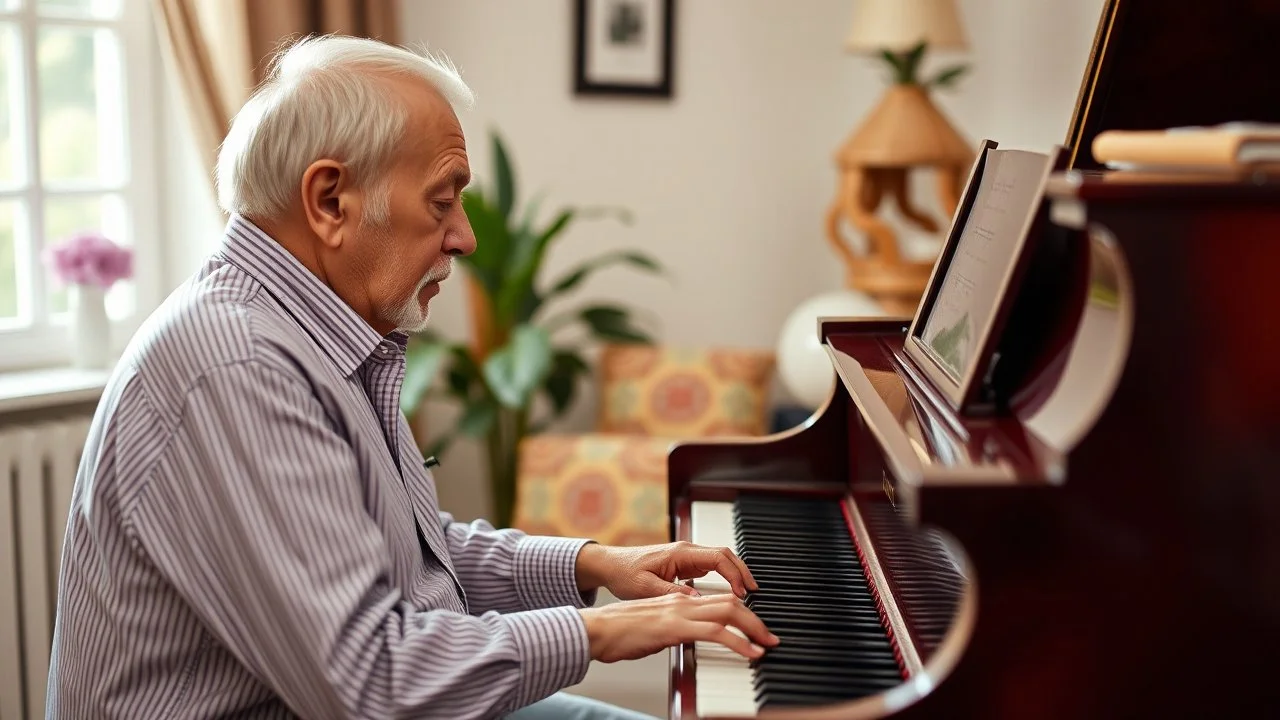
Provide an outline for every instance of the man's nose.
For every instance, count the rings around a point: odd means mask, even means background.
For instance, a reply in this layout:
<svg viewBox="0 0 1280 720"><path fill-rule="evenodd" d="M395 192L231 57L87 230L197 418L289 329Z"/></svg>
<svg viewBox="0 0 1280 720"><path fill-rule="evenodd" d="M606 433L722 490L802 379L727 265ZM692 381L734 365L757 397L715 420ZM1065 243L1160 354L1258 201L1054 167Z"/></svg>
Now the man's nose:
<svg viewBox="0 0 1280 720"><path fill-rule="evenodd" d="M447 254L455 256L464 256L472 254L476 250L477 241L469 221L464 220L457 229L447 234L444 249Z"/></svg>

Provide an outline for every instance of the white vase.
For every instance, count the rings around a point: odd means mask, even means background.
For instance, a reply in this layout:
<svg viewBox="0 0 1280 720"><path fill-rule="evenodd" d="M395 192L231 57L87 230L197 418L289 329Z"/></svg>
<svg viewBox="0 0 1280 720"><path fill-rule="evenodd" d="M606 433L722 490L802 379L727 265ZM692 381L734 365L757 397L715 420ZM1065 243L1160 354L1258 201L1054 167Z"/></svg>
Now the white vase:
<svg viewBox="0 0 1280 720"><path fill-rule="evenodd" d="M70 325L70 335L72 355L72 363L75 367L87 369L105 369L109 367L111 354L110 343L110 322L106 311L104 290L96 286L75 284L69 287Z"/></svg>

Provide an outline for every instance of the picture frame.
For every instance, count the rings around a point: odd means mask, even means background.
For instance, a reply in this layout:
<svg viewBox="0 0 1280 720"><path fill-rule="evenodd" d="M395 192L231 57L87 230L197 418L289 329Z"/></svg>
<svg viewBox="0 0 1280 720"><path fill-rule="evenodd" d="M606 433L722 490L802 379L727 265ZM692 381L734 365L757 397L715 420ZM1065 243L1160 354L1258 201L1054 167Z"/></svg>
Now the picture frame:
<svg viewBox="0 0 1280 720"><path fill-rule="evenodd" d="M673 79L675 0L575 0L574 92L579 95L605 95L668 98L673 95Z"/></svg>

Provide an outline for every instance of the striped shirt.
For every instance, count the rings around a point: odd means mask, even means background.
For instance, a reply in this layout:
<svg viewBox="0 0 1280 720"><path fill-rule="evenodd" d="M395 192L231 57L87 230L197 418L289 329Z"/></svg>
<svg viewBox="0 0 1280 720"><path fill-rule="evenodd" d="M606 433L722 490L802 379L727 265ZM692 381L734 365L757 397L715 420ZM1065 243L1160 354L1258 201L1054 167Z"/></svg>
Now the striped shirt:
<svg viewBox="0 0 1280 720"><path fill-rule="evenodd" d="M63 552L47 707L50 718L498 717L582 680L589 662L587 636L578 610L595 599L576 590L574 566L584 540L537 537L456 520L439 511L435 487L398 404L405 366L403 333L382 337L290 254L244 218L232 217L220 247L197 274L172 294L136 334L103 395L77 476Z"/></svg>

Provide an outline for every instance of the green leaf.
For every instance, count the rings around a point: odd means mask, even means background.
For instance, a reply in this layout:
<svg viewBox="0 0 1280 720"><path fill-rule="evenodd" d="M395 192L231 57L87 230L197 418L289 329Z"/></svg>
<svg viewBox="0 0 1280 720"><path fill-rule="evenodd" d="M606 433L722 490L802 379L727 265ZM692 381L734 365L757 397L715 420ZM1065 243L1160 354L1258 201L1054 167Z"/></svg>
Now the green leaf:
<svg viewBox="0 0 1280 720"><path fill-rule="evenodd" d="M559 417L564 414L571 405L576 389L578 376L590 374L590 366L575 352L562 349L555 352L552 359L551 369L544 384L544 388L552 404L554 416Z"/></svg>
<svg viewBox="0 0 1280 720"><path fill-rule="evenodd" d="M901 82L900 79L904 74L903 64L902 60L898 54L889 50L881 50L880 53L882 58L892 69L895 82Z"/></svg>
<svg viewBox="0 0 1280 720"><path fill-rule="evenodd" d="M918 82L919 67L924 57L928 44L922 41L907 50L899 52L888 50L881 50L881 56L892 68L894 82L898 84L914 84Z"/></svg>
<svg viewBox="0 0 1280 720"><path fill-rule="evenodd" d="M442 363L452 348L448 343L429 340L415 340L410 342L406 349L406 363L405 374L400 397L400 407L406 416L412 416L418 407L435 377Z"/></svg>
<svg viewBox="0 0 1280 720"><path fill-rule="evenodd" d="M534 280L541 266L550 241L560 234L573 218L575 211L566 209L560 213L548 228L536 234L520 234L498 297L497 310L499 317L512 323L526 321L528 317L523 310L535 304L536 295Z"/></svg>
<svg viewBox="0 0 1280 720"><path fill-rule="evenodd" d="M457 431L471 437L481 437L487 433L497 417L497 405L488 398L480 398L469 403L464 410L463 414L458 422Z"/></svg>
<svg viewBox="0 0 1280 720"><path fill-rule="evenodd" d="M504 222L510 217L511 211L515 203L515 182L514 171L503 143L497 132L491 132L495 177L496 185L496 200L497 210Z"/></svg>
<svg viewBox="0 0 1280 720"><path fill-rule="evenodd" d="M609 265L617 263L626 263L657 274L663 273L661 266L649 256L637 252L623 251L603 255L584 262L566 273L557 280L542 298L542 303L554 297L565 293L577 286L591 273Z"/></svg>
<svg viewBox="0 0 1280 720"><path fill-rule="evenodd" d="M465 399L471 396L471 388L478 383L483 383L483 377L469 350L464 345L454 345L451 349L453 360L447 375L450 392L457 397Z"/></svg>
<svg viewBox="0 0 1280 720"><path fill-rule="evenodd" d="M904 54L904 69L905 75L903 81L905 83L917 83L919 79L919 68L924 55L927 44L922 41Z"/></svg>
<svg viewBox="0 0 1280 720"><path fill-rule="evenodd" d="M546 191L538 191L526 205L524 211L520 227L528 233L533 234L533 224L536 219L538 211L546 195Z"/></svg>
<svg viewBox="0 0 1280 720"><path fill-rule="evenodd" d="M462 258L462 262L477 278L490 297L495 296L500 288L505 275L505 269L511 250L512 241L505 219L494 206L487 202L482 192L478 190L469 190L463 193L462 201L477 242L475 252Z"/></svg>
<svg viewBox="0 0 1280 720"><path fill-rule="evenodd" d="M926 85L930 87L950 87L954 85L957 80L969 70L969 66L959 65L943 70L936 74Z"/></svg>
<svg viewBox="0 0 1280 720"><path fill-rule="evenodd" d="M648 344L653 342L651 337L631 324L629 310L616 306L601 305L585 308L581 313L581 317L590 327L594 335L599 339L612 342L622 342Z"/></svg>
<svg viewBox="0 0 1280 720"><path fill-rule="evenodd" d="M543 302L535 287L535 280L541 268L551 242L562 234L574 219L590 219L613 216L625 225L633 221L629 211L622 208L602 207L591 207L582 209L567 209L560 212L550 224L533 238L521 237L513 246L512 256L498 302L498 313L500 318L511 323L528 322Z"/></svg>
<svg viewBox="0 0 1280 720"><path fill-rule="evenodd" d="M542 382L550 368L552 353L548 334L540 327L524 324L516 327L508 344L492 353L483 364L483 375L490 389L501 404L511 408L518 408L526 405L534 391Z"/></svg>

